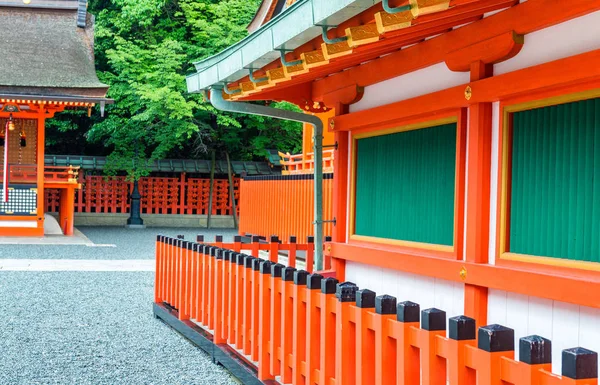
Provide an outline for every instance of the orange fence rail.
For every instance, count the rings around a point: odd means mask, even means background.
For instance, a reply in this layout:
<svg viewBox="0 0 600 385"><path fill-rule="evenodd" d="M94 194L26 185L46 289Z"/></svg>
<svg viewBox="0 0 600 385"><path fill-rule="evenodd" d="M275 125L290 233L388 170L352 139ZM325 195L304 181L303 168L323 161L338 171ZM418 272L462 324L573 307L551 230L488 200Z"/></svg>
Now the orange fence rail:
<svg viewBox="0 0 600 385"><path fill-rule="evenodd" d="M79 167L67 166L63 167L55 166L46 166L44 169L44 181L47 183L74 184L78 183ZM14 165L9 164L9 183L37 184L37 165L14 164ZM0 176L3 174L0 171Z"/></svg>
<svg viewBox="0 0 600 385"><path fill-rule="evenodd" d="M278 152L281 159L281 164L283 167L283 175L308 174L314 174L314 153L300 154L293 154ZM323 150L323 173L334 173L334 149L330 150Z"/></svg>
<svg viewBox="0 0 600 385"><path fill-rule="evenodd" d="M418 304L410 302L397 303L396 298L388 295L379 296L367 289L360 290L356 285L277 263L278 259L263 259L214 246L160 236L157 240L155 303L169 309L182 321L195 320L202 333L210 336L215 349L229 349L235 347L241 361L256 362L256 377L266 383L275 383L276 376L282 383L298 385L363 385L367 384L482 385L586 384L597 385L598 354L580 347L564 350L562 354L562 377L551 373L551 341L539 336L525 337L519 340L520 353L518 362L514 357L514 330L500 325L490 325L476 328L476 320L465 316L453 317L447 320L445 311L433 308L421 311Z"/></svg>
<svg viewBox="0 0 600 385"><path fill-rule="evenodd" d="M140 179L139 186L142 197L141 210L143 214L195 214L204 215L208 214L210 179L188 178L183 172L179 178L144 177ZM82 188L76 192L75 201L75 212L84 213L128 213L130 204L128 198L134 184L123 177L109 177L88 175L84 176L80 174L77 181L82 184ZM232 215L232 211L228 181L221 179L214 180L212 215ZM54 212L58 211L60 193L59 189L45 189L45 199L47 211ZM234 193L236 201L239 201L239 178L234 178Z"/></svg>
<svg viewBox="0 0 600 385"><path fill-rule="evenodd" d="M300 240L314 234L314 175L291 175L289 176L273 176L247 177L240 182L240 217L239 228L240 232L265 236L276 234L285 239L295 235ZM333 220L333 174L325 174L323 182L323 220ZM324 223L324 234L328 236L332 235L332 223Z"/></svg>

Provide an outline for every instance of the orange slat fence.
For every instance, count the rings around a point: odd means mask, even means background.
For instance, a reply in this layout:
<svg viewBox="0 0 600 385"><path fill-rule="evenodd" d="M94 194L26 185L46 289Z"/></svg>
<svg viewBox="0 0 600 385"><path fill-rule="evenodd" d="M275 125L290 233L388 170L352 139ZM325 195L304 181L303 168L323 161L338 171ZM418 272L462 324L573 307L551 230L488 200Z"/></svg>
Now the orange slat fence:
<svg viewBox="0 0 600 385"><path fill-rule="evenodd" d="M239 229L240 233L254 234L264 236L277 235L284 239L294 236L303 239L314 234L314 175L310 174L302 175L267 176L247 177L240 181L240 216ZM333 174L324 174L323 187L323 220L333 220ZM324 236L332 236L332 223L324 223Z"/></svg>
<svg viewBox="0 0 600 385"><path fill-rule="evenodd" d="M519 360L514 357L514 330L500 325L487 325L477 329L475 320L465 316L447 317L445 311L434 308L421 310L417 303L401 302L389 295L378 295L367 288L360 289L351 282L340 283L334 278L328 278L279 263L279 254L270 254L267 260L215 246L157 236L155 302L182 320L195 320L212 339L215 349L228 349L233 346L242 360L256 362L257 378L272 383L277 376L281 383L300 385L314 384L323 385L419 385L492 385L582 384L597 385L598 353L579 347L562 350L562 375L551 374L552 341L536 335L520 338Z"/></svg>
<svg viewBox="0 0 600 385"><path fill-rule="evenodd" d="M141 212L145 214L193 214L204 215L208 214L208 208L210 185L210 180L202 178L189 178L183 173L178 177L142 177L139 182L139 188L142 196L141 207ZM75 203L75 212L96 213L128 213L130 205L128 198L134 184L122 176L111 177L88 175L84 176L80 173L78 181L83 187L76 192ZM232 215L228 179L215 179L214 183L212 215ZM58 212L60 194L56 189L45 189L45 199L47 210L51 212ZM238 203L240 196L239 186L240 182L239 178L234 178L234 196ZM239 203L237 209L239 214Z"/></svg>

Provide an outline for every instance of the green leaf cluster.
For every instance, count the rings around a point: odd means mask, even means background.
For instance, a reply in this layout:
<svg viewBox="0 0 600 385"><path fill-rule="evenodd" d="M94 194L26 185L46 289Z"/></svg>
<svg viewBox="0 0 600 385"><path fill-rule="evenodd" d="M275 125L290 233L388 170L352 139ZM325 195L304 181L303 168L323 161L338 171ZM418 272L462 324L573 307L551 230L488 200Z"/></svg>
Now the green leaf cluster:
<svg viewBox="0 0 600 385"><path fill-rule="evenodd" d="M147 160L170 158L209 158L209 152L214 150L219 158L227 152L236 160L263 160L268 149L275 148L283 151L298 152L301 148L301 124L253 116L224 113L216 110L199 96L186 93L185 75L193 72L193 62L214 54L242 39L247 35L246 27L254 15L261 0L90 0L88 11L96 16L95 43L96 66L100 80L110 86L108 97L115 99L115 104L107 107L107 116L103 120L96 116L88 120L80 112L66 113L48 122L48 153L65 152L65 147L79 150L88 155L108 155L110 162L109 171L113 173L125 171L136 178L146 173L141 165ZM288 109L298 109L294 106L283 102L273 106Z"/></svg>

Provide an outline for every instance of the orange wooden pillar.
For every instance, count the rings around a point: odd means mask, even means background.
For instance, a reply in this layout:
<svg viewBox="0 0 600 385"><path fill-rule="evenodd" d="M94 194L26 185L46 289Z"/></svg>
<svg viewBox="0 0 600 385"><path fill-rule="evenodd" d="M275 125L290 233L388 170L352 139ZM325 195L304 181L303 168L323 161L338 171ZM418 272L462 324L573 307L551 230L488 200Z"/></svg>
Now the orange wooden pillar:
<svg viewBox="0 0 600 385"><path fill-rule="evenodd" d="M306 300L307 292L306 288L308 272L303 270L294 271L293 299L294 297L293 310L292 333L292 346L293 366L292 385L307 385L305 370L306 370L306 331L307 311Z"/></svg>
<svg viewBox="0 0 600 385"><path fill-rule="evenodd" d="M397 355L397 349L396 340L392 338L393 330L393 322L395 322L397 307L397 301L395 297L387 295L375 297L375 313L373 316L373 327L375 334L375 385L397 384L397 369L396 365Z"/></svg>
<svg viewBox="0 0 600 385"><path fill-rule="evenodd" d="M304 335L306 342L306 357L305 372L306 384L311 385L319 383L321 345L321 335L320 331L321 321L321 299L324 295L321 292L321 285L323 278L320 274L315 273L307 276L306 295L306 329Z"/></svg>
<svg viewBox="0 0 600 385"><path fill-rule="evenodd" d="M333 197L333 215L336 221L333 228L332 237L333 242L346 242L347 222L348 189L350 185L348 164L350 155L349 148L350 141L349 139L350 133L346 131L336 131L334 135L336 145L334 153ZM336 278L343 282L345 279L345 260L332 258L332 268L336 273ZM335 116L343 115L348 112L347 106L340 103L335 108ZM327 123L326 127L331 126Z"/></svg>
<svg viewBox="0 0 600 385"><path fill-rule="evenodd" d="M236 296L235 305L235 345L238 350L244 349L244 323L243 325L244 317L244 301L245 293L244 295L245 285L244 263L246 255L242 254L237 254L236 259L236 277L235 298Z"/></svg>
<svg viewBox="0 0 600 385"><path fill-rule="evenodd" d="M270 306L270 319L269 340L270 362L268 363L270 372L273 376L279 376L281 372L282 360L282 329L285 329L285 325L282 321L283 317L283 308L284 304L283 295L283 288L284 282L282 276L285 266L281 264L272 264L270 282L271 287Z"/></svg>
<svg viewBox="0 0 600 385"><path fill-rule="evenodd" d="M59 219L59 224L62 230L64 235L71 236L74 234L74 222L75 200L75 186L68 186L68 187L60 189Z"/></svg>
<svg viewBox="0 0 600 385"><path fill-rule="evenodd" d="M336 308L337 301L335 296L338 283L337 279L329 277L325 279L321 282L320 325L320 366L319 370L320 374L319 379L319 384L329 384L335 381L336 329L336 323L337 319Z"/></svg>
<svg viewBox="0 0 600 385"><path fill-rule="evenodd" d="M437 336L445 336L446 330L446 314L444 311L434 308L421 311L421 329L415 330L415 341L420 350L421 368L421 383L424 385L430 385L445 384L447 379L446 370L446 361L437 354L436 344L437 342Z"/></svg>
<svg viewBox="0 0 600 385"><path fill-rule="evenodd" d="M420 385L420 366L419 349L412 345L412 336L415 330L419 329L420 307L418 304L408 301L400 303L397 307L397 323L393 323L394 329L393 334L396 340L397 350L396 358L397 374L397 383L405 385Z"/></svg>
<svg viewBox="0 0 600 385"><path fill-rule="evenodd" d="M237 305L238 297L237 293L238 277L238 266L237 261L239 252L229 251L226 257L228 279L227 283L228 297L224 304L227 308L227 312L228 316L226 325L227 329L227 339L228 343L233 345L236 343L237 323Z"/></svg>
<svg viewBox="0 0 600 385"><path fill-rule="evenodd" d="M192 312L192 316L198 323L201 320L202 308L203 273L202 272L203 267L202 262L202 253L205 246L195 242L193 251L194 265L193 273L194 281L194 303Z"/></svg>
<svg viewBox="0 0 600 385"><path fill-rule="evenodd" d="M476 370L476 383L479 385L503 385L502 376L502 367L503 357L514 359L514 330L500 325L489 325L479 328L478 332L477 347L467 346L466 357L465 362L467 366Z"/></svg>
<svg viewBox="0 0 600 385"><path fill-rule="evenodd" d="M469 106L469 126L467 134L468 138L467 192L466 241L466 261L480 263L488 263L489 243L490 192L492 125L492 103L476 103ZM487 321L487 306L488 288L465 283L465 315L475 319L478 325L485 325ZM493 66L484 64L480 61L471 65L471 81L475 81L492 76Z"/></svg>
<svg viewBox="0 0 600 385"><path fill-rule="evenodd" d="M155 260L155 284L154 299L154 303L162 303L162 293L163 271L162 269L163 265L163 255L164 237L161 235L157 235L156 247Z"/></svg>
<svg viewBox="0 0 600 385"><path fill-rule="evenodd" d="M337 318L336 327L335 379L337 384L352 385L356 385L356 338L355 309L354 305L358 288L355 284L348 282L337 284L336 295L337 302L336 307L336 314Z"/></svg>
<svg viewBox="0 0 600 385"><path fill-rule="evenodd" d="M250 336L251 342L251 351L250 356L253 361L258 361L259 357L259 332L260 326L259 321L260 311L258 307L260 296L259 290L260 270L261 263L266 260L259 258L252 259L252 267L251 272L252 276L251 291L251 307L250 311L251 317L250 323L251 327L251 332Z"/></svg>
<svg viewBox="0 0 600 385"><path fill-rule="evenodd" d="M356 340L356 385L371 385L375 377L375 334L372 328L372 316L374 312L376 293L368 289L364 289L356 291L356 302L355 315L356 332L355 336Z"/></svg>
<svg viewBox="0 0 600 385"><path fill-rule="evenodd" d="M449 385L475 385L475 375L474 371L468 368L465 363L466 346L476 346L476 323L474 319L464 316L457 316L449 319L449 334L448 338L438 338L437 354L445 358L447 362L448 370L448 381Z"/></svg>
<svg viewBox="0 0 600 385"><path fill-rule="evenodd" d="M252 299L253 273L252 269L253 261L256 258L252 256L245 256L244 260L243 283L243 313L242 317L243 331L243 353L247 356L251 354L252 350L252 308L253 304Z"/></svg>
<svg viewBox="0 0 600 385"><path fill-rule="evenodd" d="M281 324L284 325L279 332L281 333L281 352L279 356L281 363L281 376L282 382L287 384L292 382L294 363L292 357L294 351L293 342L293 332L295 301L296 301L295 290L294 277L296 273L296 268L289 266L283 269L281 276L282 280L281 287L281 295L282 299L281 312ZM289 325L292 325L292 330L289 329Z"/></svg>
<svg viewBox="0 0 600 385"><path fill-rule="evenodd" d="M258 345L258 379L262 381L267 380L274 379L274 375L271 372L271 357L273 353L271 341L272 316L273 310L271 306L272 290L273 292L271 277L271 268L273 264L270 260L260 262L259 270L258 283L259 288L258 295L258 300L254 307L258 307L259 318L257 327L258 335L257 341Z"/></svg>

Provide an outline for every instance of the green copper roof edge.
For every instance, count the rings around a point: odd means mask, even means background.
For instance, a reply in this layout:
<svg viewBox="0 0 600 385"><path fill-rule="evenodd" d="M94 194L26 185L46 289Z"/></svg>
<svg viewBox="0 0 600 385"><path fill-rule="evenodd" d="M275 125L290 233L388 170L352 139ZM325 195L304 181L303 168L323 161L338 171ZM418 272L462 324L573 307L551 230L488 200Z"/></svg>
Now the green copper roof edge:
<svg viewBox="0 0 600 385"><path fill-rule="evenodd" d="M315 20L316 15L315 6L315 1L319 4L319 0L303 0L299 0L287 9L268 22L260 28L242 40L214 55L202 60L193 63L197 71L186 76L188 92L193 93L198 93L216 84L224 82L236 72L227 75L221 74L217 66L239 52L247 45L257 39L261 38L263 33L276 26L289 17L293 18L294 13L306 4L310 4L310 11L312 14L312 23L311 27L315 27L324 20L328 19L348 8L352 8L357 14L380 2L382 0L345 0L347 3L338 9L333 9L325 13L318 16L319 20ZM276 46L273 42L274 36L271 36L272 42L272 47L262 50L257 60L263 57L274 50L283 46L288 42L306 32L311 28L306 28L301 32L287 40L287 42ZM201 75L209 71L213 71L216 70L216 76L212 75L213 79L201 82ZM244 64L243 55L241 59L242 65L237 71L243 70Z"/></svg>
<svg viewBox="0 0 600 385"><path fill-rule="evenodd" d="M312 0L299 0L283 12L282 12L248 36L222 51L210 57L192 63L196 68L198 72L188 75L188 77L192 76L201 71L207 69L209 65L212 65L211 61L227 57L258 37L260 33L264 31L280 21L282 19L289 15L289 13L294 12L300 5L308 2L312 2Z"/></svg>

